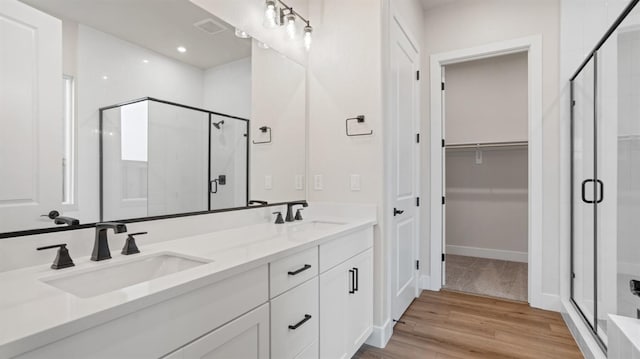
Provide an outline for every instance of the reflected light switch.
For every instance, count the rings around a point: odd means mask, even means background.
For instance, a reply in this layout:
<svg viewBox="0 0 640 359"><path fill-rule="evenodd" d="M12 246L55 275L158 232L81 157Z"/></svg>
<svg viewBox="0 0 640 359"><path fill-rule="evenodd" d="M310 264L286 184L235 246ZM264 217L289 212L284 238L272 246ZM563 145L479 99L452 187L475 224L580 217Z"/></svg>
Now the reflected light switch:
<svg viewBox="0 0 640 359"><path fill-rule="evenodd" d="M298 190L303 190L304 188L304 176L302 175L295 175L295 189Z"/></svg>
<svg viewBox="0 0 640 359"><path fill-rule="evenodd" d="M350 175L350 185L351 191L359 191L361 190L360 175L355 174L351 174L353 175Z"/></svg>
<svg viewBox="0 0 640 359"><path fill-rule="evenodd" d="M323 176L319 174L314 176L314 190L319 190L317 191L323 190Z"/></svg>
<svg viewBox="0 0 640 359"><path fill-rule="evenodd" d="M270 175L265 175L264 184L264 188L267 190L271 190L273 185L272 180L272 176Z"/></svg>

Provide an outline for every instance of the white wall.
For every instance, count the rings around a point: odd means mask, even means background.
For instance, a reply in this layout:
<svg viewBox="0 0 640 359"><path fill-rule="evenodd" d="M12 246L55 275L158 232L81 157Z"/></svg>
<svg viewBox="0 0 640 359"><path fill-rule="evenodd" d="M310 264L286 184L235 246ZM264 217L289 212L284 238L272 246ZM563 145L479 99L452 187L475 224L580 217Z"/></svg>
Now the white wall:
<svg viewBox="0 0 640 359"><path fill-rule="evenodd" d="M482 257L489 255L497 259L527 261L528 242L528 153L526 148L480 149L481 163L476 163L476 150L448 150L446 156L446 237L447 253L471 255Z"/></svg>
<svg viewBox="0 0 640 359"><path fill-rule="evenodd" d="M461 0L437 7L425 12L423 68L428 68L429 55L501 41L541 34L542 38L543 74L543 96L542 101L544 150L543 155L544 170L543 179L543 241L542 245L543 259L543 293L548 295L552 306L559 307L556 297L559 293L559 184L559 100L558 93L559 19L559 0L528 0L524 1L490 0L483 1ZM425 71L423 86L423 132L429 128L429 74ZM430 188L429 177L429 164L423 159L422 178L422 188ZM424 224L422 238L428 238L427 233L429 218L428 210L424 210L422 220ZM422 244L422 260L429 262L429 248L425 239ZM429 266L424 265L423 275L429 275ZM424 149L428 148L429 144L424 144Z"/></svg>
<svg viewBox="0 0 640 359"><path fill-rule="evenodd" d="M527 52L515 53L491 58L453 64L445 66L446 102L445 136L448 144L518 141L528 141L528 87Z"/></svg>
<svg viewBox="0 0 640 359"><path fill-rule="evenodd" d="M251 57L242 59L208 69L204 72L204 96L203 105L205 109L248 119L251 114Z"/></svg>

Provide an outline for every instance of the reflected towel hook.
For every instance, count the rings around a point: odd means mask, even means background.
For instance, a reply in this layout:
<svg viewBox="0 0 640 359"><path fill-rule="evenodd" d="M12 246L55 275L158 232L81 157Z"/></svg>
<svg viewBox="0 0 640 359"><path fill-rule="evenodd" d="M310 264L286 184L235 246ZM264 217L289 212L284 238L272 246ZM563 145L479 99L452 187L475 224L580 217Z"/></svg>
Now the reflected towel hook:
<svg viewBox="0 0 640 359"><path fill-rule="evenodd" d="M350 137L363 136L368 136L373 134L373 130L371 130L367 133L353 134L349 132L349 121L355 121L358 123L364 123L365 121L365 116L363 115L359 115L359 116L352 118L347 118L345 122L345 127L346 135Z"/></svg>
<svg viewBox="0 0 640 359"><path fill-rule="evenodd" d="M260 142L253 141L252 140L253 144L262 144L271 143L272 141L272 132L271 128L267 126L264 126L259 128L259 130L263 133L267 133L268 131L268 140L266 141L258 141Z"/></svg>

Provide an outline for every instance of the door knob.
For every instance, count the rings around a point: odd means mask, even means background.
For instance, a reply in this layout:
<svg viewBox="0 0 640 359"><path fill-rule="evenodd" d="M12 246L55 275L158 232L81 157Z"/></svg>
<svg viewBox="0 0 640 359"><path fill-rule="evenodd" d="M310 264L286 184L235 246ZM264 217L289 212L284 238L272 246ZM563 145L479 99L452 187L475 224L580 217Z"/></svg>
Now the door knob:
<svg viewBox="0 0 640 359"><path fill-rule="evenodd" d="M394 208L394 212L393 213L394 217L398 215L400 215L404 213L404 210L399 210L396 208Z"/></svg>

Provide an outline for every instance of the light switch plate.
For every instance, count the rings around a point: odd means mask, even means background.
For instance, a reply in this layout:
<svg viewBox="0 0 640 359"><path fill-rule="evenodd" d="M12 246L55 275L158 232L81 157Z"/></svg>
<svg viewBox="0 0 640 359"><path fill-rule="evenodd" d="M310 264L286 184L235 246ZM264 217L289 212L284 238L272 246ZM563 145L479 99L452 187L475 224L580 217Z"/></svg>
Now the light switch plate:
<svg viewBox="0 0 640 359"><path fill-rule="evenodd" d="M271 190L273 186L272 177L271 175L265 175L264 182L264 186L265 190Z"/></svg>
<svg viewBox="0 0 640 359"><path fill-rule="evenodd" d="M356 174L352 174L351 176L350 174L350 187L351 191L359 191L361 190L361 186L360 175Z"/></svg>
<svg viewBox="0 0 640 359"><path fill-rule="evenodd" d="M302 175L295 175L295 189L298 190L303 190L304 188L304 176Z"/></svg>
<svg viewBox="0 0 640 359"><path fill-rule="evenodd" d="M318 174L314 176L314 190L321 191L319 190L323 190L323 175L319 174Z"/></svg>

